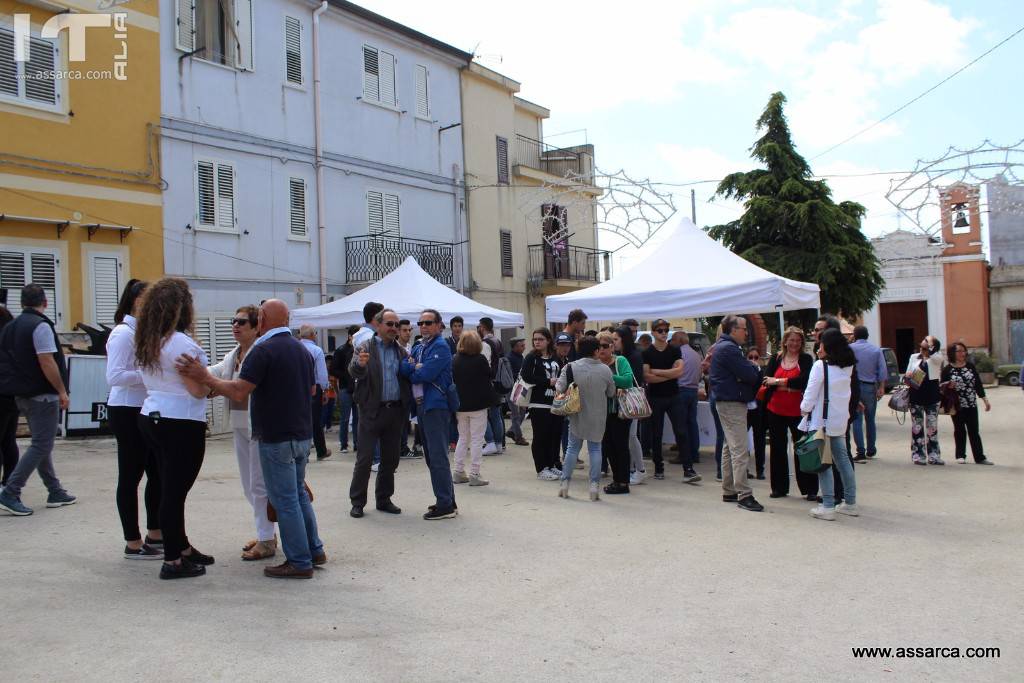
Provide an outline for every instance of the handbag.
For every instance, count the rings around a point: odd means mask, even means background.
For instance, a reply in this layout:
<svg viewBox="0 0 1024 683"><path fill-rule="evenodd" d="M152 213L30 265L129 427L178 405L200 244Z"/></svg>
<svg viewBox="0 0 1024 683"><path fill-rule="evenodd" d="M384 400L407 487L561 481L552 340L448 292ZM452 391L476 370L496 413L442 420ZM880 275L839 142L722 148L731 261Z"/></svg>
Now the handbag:
<svg viewBox="0 0 1024 683"><path fill-rule="evenodd" d="M893 388L888 403L889 408L895 412L900 413L905 413L909 411L910 399L910 387L906 384L902 383Z"/></svg>
<svg viewBox="0 0 1024 683"><path fill-rule="evenodd" d="M520 376L518 376L512 388L510 395L511 402L518 407L523 408L527 408L530 402L532 391L535 385L528 383Z"/></svg>
<svg viewBox="0 0 1024 683"><path fill-rule="evenodd" d="M272 504L268 500L266 510L268 520L275 524L278 520L276 511ZM310 502L313 502L314 496L312 491L308 484L304 480L303 485L308 496Z"/></svg>
<svg viewBox="0 0 1024 683"><path fill-rule="evenodd" d="M447 389L444 389L434 382L431 383L438 392L445 396L448 409L452 412L457 412L460 406L460 401L456 387L453 382L448 384Z"/></svg>
<svg viewBox="0 0 1024 683"><path fill-rule="evenodd" d="M763 384L758 390L754 399L759 402L763 402L766 400L769 386Z"/></svg>
<svg viewBox="0 0 1024 683"><path fill-rule="evenodd" d="M948 384L940 387L940 397L939 412L944 415L953 416L957 414L959 403L959 395L954 387Z"/></svg>
<svg viewBox="0 0 1024 683"><path fill-rule="evenodd" d="M809 432L795 443L795 448L801 471L814 474L826 471L833 463L830 442L830 438L826 433L829 405L828 364L824 362L824 401L822 421L822 427L812 432Z"/></svg>
<svg viewBox="0 0 1024 683"><path fill-rule="evenodd" d="M579 413L581 409L581 401L578 387L573 378L573 372L571 364L567 366L567 376L568 384L564 393L555 394L550 412L554 415L559 416L568 416Z"/></svg>
<svg viewBox="0 0 1024 683"><path fill-rule="evenodd" d="M644 419L650 417L652 413L651 407L647 398L645 390L639 386L634 375L633 378L634 386L624 390L620 390L617 394L618 418L623 420Z"/></svg>

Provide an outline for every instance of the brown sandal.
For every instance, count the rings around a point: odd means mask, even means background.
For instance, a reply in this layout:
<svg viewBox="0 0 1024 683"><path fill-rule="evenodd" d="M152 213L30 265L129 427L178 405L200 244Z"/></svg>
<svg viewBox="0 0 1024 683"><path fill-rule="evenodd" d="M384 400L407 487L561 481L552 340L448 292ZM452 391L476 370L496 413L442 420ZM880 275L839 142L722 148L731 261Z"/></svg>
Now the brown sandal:
<svg viewBox="0 0 1024 683"><path fill-rule="evenodd" d="M275 539L270 541L259 541L250 549L242 553L241 558L246 561L253 561L265 559L272 557L276 554L276 550L277 544Z"/></svg>
<svg viewBox="0 0 1024 683"><path fill-rule="evenodd" d="M244 551L249 551L259 542L258 539L252 539L245 544L242 549Z"/></svg>

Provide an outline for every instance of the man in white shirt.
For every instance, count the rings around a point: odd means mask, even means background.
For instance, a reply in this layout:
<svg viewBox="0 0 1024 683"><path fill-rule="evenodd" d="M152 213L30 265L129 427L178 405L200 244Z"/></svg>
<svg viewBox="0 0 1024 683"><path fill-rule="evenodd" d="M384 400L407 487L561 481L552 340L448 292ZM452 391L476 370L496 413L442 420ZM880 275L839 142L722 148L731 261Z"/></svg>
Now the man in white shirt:
<svg viewBox="0 0 1024 683"><path fill-rule="evenodd" d="M324 394L329 382L324 352L315 341L317 334L316 328L311 325L301 325L299 337L301 342L313 359L316 383L316 392L311 398L312 429L313 433L312 439L317 455L317 462L331 457L331 452L326 446L322 420L323 404L327 401Z"/></svg>
<svg viewBox="0 0 1024 683"><path fill-rule="evenodd" d="M23 454L0 494L0 508L16 516L30 516L34 511L21 503L21 491L31 473L37 470L48 490L47 507L54 508L74 504L77 500L63 488L54 470L52 452L61 408L66 410L69 404L66 363L52 321L44 314L48 304L43 288L31 282L23 288L21 294L22 313L5 327L0 335L0 394L15 397L18 409L27 419L32 436L31 444Z"/></svg>
<svg viewBox="0 0 1024 683"><path fill-rule="evenodd" d="M353 347L357 348L372 339L377 332L378 326L376 319L377 314L384 309L384 305L377 302L368 302L363 308L364 325L360 329L353 337Z"/></svg>

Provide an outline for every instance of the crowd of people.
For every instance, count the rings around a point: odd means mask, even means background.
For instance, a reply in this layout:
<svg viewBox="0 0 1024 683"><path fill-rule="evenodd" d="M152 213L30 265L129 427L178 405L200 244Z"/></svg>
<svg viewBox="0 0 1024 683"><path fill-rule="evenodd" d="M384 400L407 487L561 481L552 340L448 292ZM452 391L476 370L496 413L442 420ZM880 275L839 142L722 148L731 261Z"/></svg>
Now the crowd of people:
<svg viewBox="0 0 1024 683"><path fill-rule="evenodd" d="M355 452L349 495L351 518L363 518L374 472L374 510L391 516L403 513L395 501L395 474L401 459L423 455L435 500L422 515L428 521L457 517L456 486L484 487L483 456L502 454L507 440L530 447L537 479L559 481L558 497L566 498L585 443L589 460L589 499L627 494L647 477L645 459L653 462L655 480L666 478L666 463L682 465L681 483L700 483L699 403L708 400L715 423L716 480L721 482L723 501L749 511L764 511L748 480L770 478L770 498L789 496L791 467L800 495L815 503L809 515L822 520L858 515L855 464L877 459L876 405L885 396L886 362L862 325L846 335L837 317L820 316L809 339L798 326L784 330L777 352L764 360L749 339L748 320L736 314L723 317L715 343L704 355L661 318L642 336L636 319L590 331L583 310L573 310L559 333L540 326L526 339L512 339L507 352L488 317L468 331L461 316L445 322L438 311L426 308L413 325L381 302L364 306L364 325L349 327L345 342L328 357L316 342L317 330L305 326L293 337L286 303L274 299L238 308L231 321L236 347L212 365L193 334L194 309L188 284L179 278L150 283L132 280L124 288L107 344L108 422L118 444L116 501L128 559L161 560L160 579L201 577L216 560L196 548L186 532L186 500L205 460L208 398L225 396L243 493L252 510L254 535L240 547L243 561L264 560L282 551L286 561L263 569L270 578L309 578L327 560L305 474L309 457L331 458L324 435L337 403L340 453ZM60 410L69 407L67 366L42 287L30 283L21 292L22 313L15 319L0 307L0 427L3 485L0 508L17 517L33 514L19 496L30 474L37 470L48 491L47 508L76 503L55 474L52 455ZM947 362L937 338L926 336L903 374L911 419L911 461L917 465L943 465L937 436L939 412L952 416L957 462L965 463L968 440L976 463L989 466L979 433L978 400L991 407L966 345L954 342ZM803 472L794 447L804 434L821 432L833 465ZM19 413L28 421L32 444L19 458L15 433ZM662 451L667 421L678 457L667 462ZM140 530L138 490L144 475L145 534ZM533 427L529 443L521 428L525 420Z"/></svg>

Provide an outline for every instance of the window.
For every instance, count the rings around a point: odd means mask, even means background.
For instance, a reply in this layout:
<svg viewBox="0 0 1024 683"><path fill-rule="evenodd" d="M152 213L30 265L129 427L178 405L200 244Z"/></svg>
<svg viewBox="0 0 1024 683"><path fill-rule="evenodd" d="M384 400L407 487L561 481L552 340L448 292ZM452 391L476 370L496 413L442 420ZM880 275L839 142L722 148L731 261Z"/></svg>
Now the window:
<svg viewBox="0 0 1024 683"><path fill-rule="evenodd" d="M221 315L200 313L196 318L194 327L195 331L195 339L205 351L211 364L220 362L236 345L232 332L231 323L232 315ZM207 400L206 417L211 433L217 434L230 431L230 425L227 418L229 414L226 403L226 399L219 397Z"/></svg>
<svg viewBox="0 0 1024 683"><path fill-rule="evenodd" d="M397 107L395 80L395 72L396 68L394 55L370 46L363 45L363 99L371 102L385 105L391 107Z"/></svg>
<svg viewBox="0 0 1024 683"><path fill-rule="evenodd" d="M253 70L252 0L175 0L176 20L176 45L179 50L194 54L201 59L243 70Z"/></svg>
<svg viewBox="0 0 1024 683"><path fill-rule="evenodd" d="M416 65L414 70L416 105L416 116L422 118L430 118L429 95L429 88L428 84L429 76L429 72L426 66L422 65Z"/></svg>
<svg viewBox="0 0 1024 683"><path fill-rule="evenodd" d="M367 198L368 231L370 235L389 236L397 236L401 235L400 224L400 200L398 195L385 193L375 190L368 190Z"/></svg>
<svg viewBox="0 0 1024 683"><path fill-rule="evenodd" d="M113 326L120 295L121 279L121 265L119 257L115 254L102 253L89 255L90 281L92 293L92 305L93 323L101 323Z"/></svg>
<svg viewBox="0 0 1024 683"><path fill-rule="evenodd" d="M200 228L236 232L234 201L235 195L235 173L232 165L210 161L199 161L196 166L197 214L197 222Z"/></svg>
<svg viewBox="0 0 1024 683"><path fill-rule="evenodd" d="M6 27L0 27L0 100L10 100L50 109L58 109L60 97L57 87L58 80L44 77L59 67L57 42L33 37L29 37L27 61L16 61L15 56L15 42L14 31Z"/></svg>
<svg viewBox="0 0 1024 683"><path fill-rule="evenodd" d="M508 150L508 140L497 135L496 142L497 170L497 182L500 184L509 184Z"/></svg>
<svg viewBox="0 0 1024 683"><path fill-rule="evenodd" d="M305 181L300 178L289 178L290 234L292 237L307 238L306 213Z"/></svg>
<svg viewBox="0 0 1024 683"><path fill-rule="evenodd" d="M49 315L56 322L58 330L62 328L62 302L58 297L59 285L60 263L57 250L25 248L0 246L0 288L8 290L7 308L14 317L20 314L20 289L29 283L35 283L44 288L47 298Z"/></svg>
<svg viewBox="0 0 1024 683"><path fill-rule="evenodd" d="M500 250L501 272L502 276L513 276L512 233L507 230L500 230Z"/></svg>
<svg viewBox="0 0 1024 683"><path fill-rule="evenodd" d="M295 17L285 16L285 44L286 78L287 82L295 84L302 85L303 81L301 47L301 23Z"/></svg>

